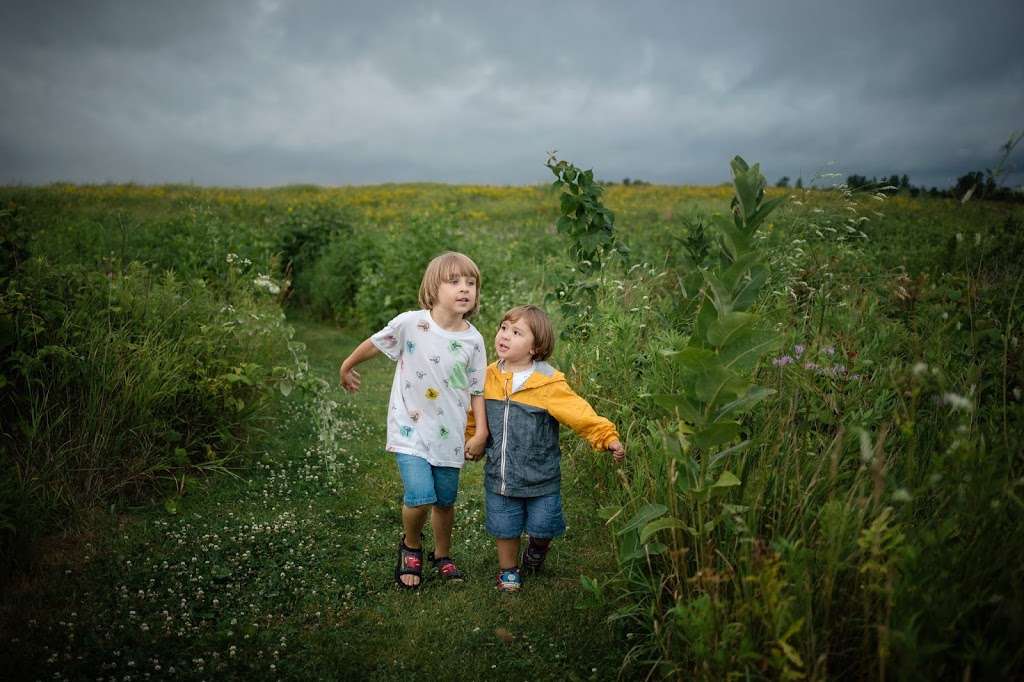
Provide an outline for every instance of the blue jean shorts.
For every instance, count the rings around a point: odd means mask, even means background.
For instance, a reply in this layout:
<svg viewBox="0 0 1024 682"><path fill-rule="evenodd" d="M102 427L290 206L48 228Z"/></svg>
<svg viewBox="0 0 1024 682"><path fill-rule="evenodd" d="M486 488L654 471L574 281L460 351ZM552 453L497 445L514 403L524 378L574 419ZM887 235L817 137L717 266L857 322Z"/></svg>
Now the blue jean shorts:
<svg viewBox="0 0 1024 682"><path fill-rule="evenodd" d="M452 507L456 501L460 471L457 467L432 466L425 458L396 452L396 459L404 487L403 501L406 506L413 507L431 504L444 508Z"/></svg>
<svg viewBox="0 0 1024 682"><path fill-rule="evenodd" d="M554 493L538 497L513 497L505 496L485 490L486 529L489 534L498 539L508 539L519 538L524 530L532 537L544 539L557 537L563 534L566 528L560 493Z"/></svg>

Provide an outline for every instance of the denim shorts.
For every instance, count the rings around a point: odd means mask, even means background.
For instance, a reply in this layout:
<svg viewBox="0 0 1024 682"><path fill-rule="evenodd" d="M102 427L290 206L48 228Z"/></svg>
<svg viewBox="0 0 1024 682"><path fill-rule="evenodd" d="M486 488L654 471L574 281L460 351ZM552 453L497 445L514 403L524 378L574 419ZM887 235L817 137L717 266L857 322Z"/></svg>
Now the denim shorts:
<svg viewBox="0 0 1024 682"><path fill-rule="evenodd" d="M413 507L431 504L444 508L452 507L456 501L460 471L457 467L432 466L425 458L396 452L396 459L404 487L403 501L406 506Z"/></svg>
<svg viewBox="0 0 1024 682"><path fill-rule="evenodd" d="M544 539L562 535L566 528L560 493L554 493L537 497L513 497L505 496L485 490L486 529L489 534L498 539L520 538L524 530L532 537Z"/></svg>

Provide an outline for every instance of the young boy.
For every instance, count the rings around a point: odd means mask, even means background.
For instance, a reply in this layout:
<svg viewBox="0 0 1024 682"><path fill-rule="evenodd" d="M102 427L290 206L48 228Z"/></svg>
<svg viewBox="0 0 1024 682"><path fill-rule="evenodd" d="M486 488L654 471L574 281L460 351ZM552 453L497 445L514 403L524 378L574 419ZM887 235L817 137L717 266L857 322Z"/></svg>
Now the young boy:
<svg viewBox="0 0 1024 682"><path fill-rule="evenodd" d="M480 458L488 432L482 393L482 375L486 364L484 340L469 320L479 309L480 272L471 259L461 253L449 252L432 259L423 276L418 299L423 309L402 313L389 322L387 326L363 342L340 365L342 387L351 392L359 390L360 378L355 366L382 352L397 364L389 402L386 451L394 452L404 488L402 519L404 533L399 545L394 577L399 588L417 589L422 581L422 559L421 532L429 515L432 520L435 550L428 558L443 578L454 581L464 577L450 557L451 538L460 469L465 461ZM477 427L473 437L463 442L468 410L472 409Z"/></svg>
<svg viewBox="0 0 1024 682"><path fill-rule="evenodd" d="M495 338L495 348L499 360L487 367L484 388L487 418L490 432L486 448L485 481L486 529L496 539L499 568L497 589L511 593L522 587L522 573L541 571L552 538L564 534L565 526L560 491L559 423L571 427L596 450L610 450L616 462L624 459L625 451L615 427L610 421L596 414L592 407L569 387L563 374L545 362L554 349L554 332L547 314L535 305L515 307L504 314ZM528 535L528 545L519 557L520 537L524 530Z"/></svg>

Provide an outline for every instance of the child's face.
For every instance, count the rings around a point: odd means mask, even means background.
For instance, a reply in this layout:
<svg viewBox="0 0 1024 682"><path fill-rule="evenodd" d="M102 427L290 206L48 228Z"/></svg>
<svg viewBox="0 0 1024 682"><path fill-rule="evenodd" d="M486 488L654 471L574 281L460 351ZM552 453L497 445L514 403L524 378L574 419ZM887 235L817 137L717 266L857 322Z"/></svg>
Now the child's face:
<svg viewBox="0 0 1024 682"><path fill-rule="evenodd" d="M452 314L456 314L463 317L472 310L476 302L477 284L474 277L462 274L452 273L439 284L435 307Z"/></svg>
<svg viewBox="0 0 1024 682"><path fill-rule="evenodd" d="M525 320L506 320L502 321L495 337L495 347L498 357L507 364L515 366L526 364L532 360L534 353L534 335Z"/></svg>

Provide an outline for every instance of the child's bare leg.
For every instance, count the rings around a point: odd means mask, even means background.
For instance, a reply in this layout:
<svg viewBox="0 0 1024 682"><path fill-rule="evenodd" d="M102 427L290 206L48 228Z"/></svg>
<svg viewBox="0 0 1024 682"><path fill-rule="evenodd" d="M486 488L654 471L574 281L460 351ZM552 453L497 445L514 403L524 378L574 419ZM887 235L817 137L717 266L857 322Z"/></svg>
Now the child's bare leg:
<svg viewBox="0 0 1024 682"><path fill-rule="evenodd" d="M502 539L500 537L497 541L497 551L499 564L499 568L503 570L518 566L518 557L520 542L519 538Z"/></svg>
<svg viewBox="0 0 1024 682"><path fill-rule="evenodd" d="M421 534L429 514L430 505L426 505L410 507L403 504L402 511L403 530L407 547L414 549L421 549Z"/></svg>
<svg viewBox="0 0 1024 682"><path fill-rule="evenodd" d="M432 507L431 518L431 522L434 540L434 553L436 557L449 557L451 549L451 541L454 518L454 506L450 507L440 507L436 505Z"/></svg>
<svg viewBox="0 0 1024 682"><path fill-rule="evenodd" d="M430 506L426 505L410 507L403 504L402 511L402 516L405 546L411 549L422 549L421 534L429 512ZM400 575L402 583L409 586L419 585L420 579L417 575Z"/></svg>

